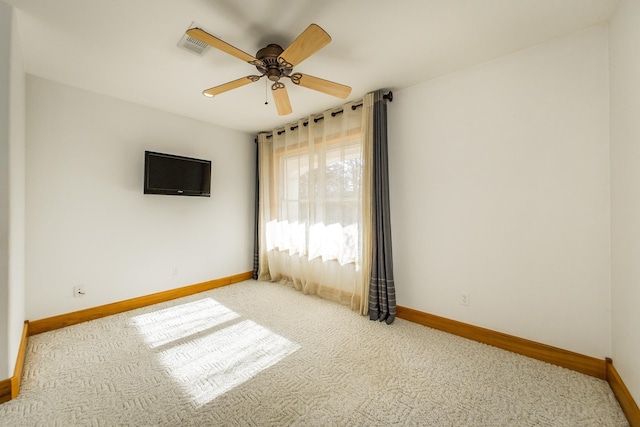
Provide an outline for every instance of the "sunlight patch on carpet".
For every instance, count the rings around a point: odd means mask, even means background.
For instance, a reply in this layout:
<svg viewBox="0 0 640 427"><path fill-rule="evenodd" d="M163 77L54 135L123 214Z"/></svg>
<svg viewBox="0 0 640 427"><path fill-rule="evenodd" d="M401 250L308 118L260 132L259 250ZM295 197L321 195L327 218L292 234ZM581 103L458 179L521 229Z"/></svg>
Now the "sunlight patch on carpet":
<svg viewBox="0 0 640 427"><path fill-rule="evenodd" d="M207 298L133 317L132 322L138 329L146 342L152 349L190 336L238 318L240 315L221 304L211 298Z"/></svg>
<svg viewBox="0 0 640 427"><path fill-rule="evenodd" d="M282 359L300 349L300 345L289 340L250 320L244 320L218 331L190 340L186 343L174 346L159 353L160 361L174 378L192 398L196 406L201 406L250 379L260 372L274 365Z"/></svg>

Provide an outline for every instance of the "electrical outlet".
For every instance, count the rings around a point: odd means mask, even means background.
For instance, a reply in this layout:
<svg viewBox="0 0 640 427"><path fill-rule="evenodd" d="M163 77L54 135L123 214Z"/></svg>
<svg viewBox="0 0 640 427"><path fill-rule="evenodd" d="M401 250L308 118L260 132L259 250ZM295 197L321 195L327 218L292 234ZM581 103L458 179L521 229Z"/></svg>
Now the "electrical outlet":
<svg viewBox="0 0 640 427"><path fill-rule="evenodd" d="M74 297L81 297L85 295L85 291L83 286L74 286L73 290L74 294Z"/></svg>
<svg viewBox="0 0 640 427"><path fill-rule="evenodd" d="M463 291L460 296L460 304L467 306L471 305L470 304L470 293L467 291Z"/></svg>

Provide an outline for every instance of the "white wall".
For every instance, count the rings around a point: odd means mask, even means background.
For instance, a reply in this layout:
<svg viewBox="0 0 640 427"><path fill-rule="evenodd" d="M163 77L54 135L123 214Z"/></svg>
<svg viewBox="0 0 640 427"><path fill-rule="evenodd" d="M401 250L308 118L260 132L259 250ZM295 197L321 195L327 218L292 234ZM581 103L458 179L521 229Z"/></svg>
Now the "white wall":
<svg viewBox="0 0 640 427"><path fill-rule="evenodd" d="M12 8L0 1L0 198L0 380L10 377L13 373L20 342L24 318L24 271L25 267L24 242L25 199L24 186L25 163L24 158L25 143L24 136L25 117L24 110L24 76L21 53L18 40L17 20Z"/></svg>
<svg viewBox="0 0 640 427"><path fill-rule="evenodd" d="M640 3L632 0L623 0L619 4L610 22L609 28L610 56L611 135L612 235L612 354L614 364L636 401L640 402L640 368L638 356L640 352L640 311L638 307L640 300L640 79L640 52L637 47L640 36Z"/></svg>
<svg viewBox="0 0 640 427"><path fill-rule="evenodd" d="M393 103L389 105L389 144L393 245L398 304L600 358L610 355L610 245L607 27L600 26L396 92ZM461 291L471 292L471 304L467 307L459 303Z"/></svg>
<svg viewBox="0 0 640 427"><path fill-rule="evenodd" d="M26 240L27 268L26 317L33 320L245 272L252 270L255 148L252 135L230 130L34 77L27 76L27 227ZM143 195L143 156L145 149L212 160L211 198ZM87 295L78 299L71 296L74 285L83 285ZM173 268L178 268L178 276L172 276Z"/></svg>
<svg viewBox="0 0 640 427"><path fill-rule="evenodd" d="M10 376L8 352L9 332L9 317L8 313L9 299L9 276L8 272L9 264L9 137L10 119L9 114L10 94L10 72L12 21L12 8L0 1L0 349L0 380L5 379Z"/></svg>
<svg viewBox="0 0 640 427"><path fill-rule="evenodd" d="M9 355L9 374L12 376L20 345L25 317L25 178L25 76L22 55L19 40L17 16L14 12L12 20L11 55L10 127L9 132L10 191L9 206L10 229L9 240L9 324L9 341L8 345Z"/></svg>

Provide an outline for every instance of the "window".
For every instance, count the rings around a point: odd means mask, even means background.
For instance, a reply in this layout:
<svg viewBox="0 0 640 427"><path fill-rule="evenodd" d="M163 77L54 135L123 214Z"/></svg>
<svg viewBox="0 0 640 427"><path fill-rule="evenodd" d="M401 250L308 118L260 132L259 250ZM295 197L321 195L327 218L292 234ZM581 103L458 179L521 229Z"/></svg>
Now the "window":
<svg viewBox="0 0 640 427"><path fill-rule="evenodd" d="M278 250L306 256L311 260L321 256L323 261L336 260L342 264L355 263L359 252L359 232L362 213L361 201L363 156L362 141L359 128L351 131L345 139L335 134L332 139L317 138L311 146L306 142L300 142L292 146L280 148L274 157L275 178L278 182L277 191L274 195L277 199L278 210L276 216L268 225L267 240L268 250Z"/></svg>

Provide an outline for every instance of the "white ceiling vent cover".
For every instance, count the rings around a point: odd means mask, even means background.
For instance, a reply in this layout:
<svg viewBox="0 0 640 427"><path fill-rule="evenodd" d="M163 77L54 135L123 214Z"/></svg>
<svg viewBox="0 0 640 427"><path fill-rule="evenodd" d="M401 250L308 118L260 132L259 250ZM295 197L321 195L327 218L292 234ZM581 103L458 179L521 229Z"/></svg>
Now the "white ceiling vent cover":
<svg viewBox="0 0 640 427"><path fill-rule="evenodd" d="M210 46L202 42L187 35L185 30L184 34L178 43L177 46L187 50L200 56L203 56L204 54ZM201 28L194 21L188 29L195 28Z"/></svg>

